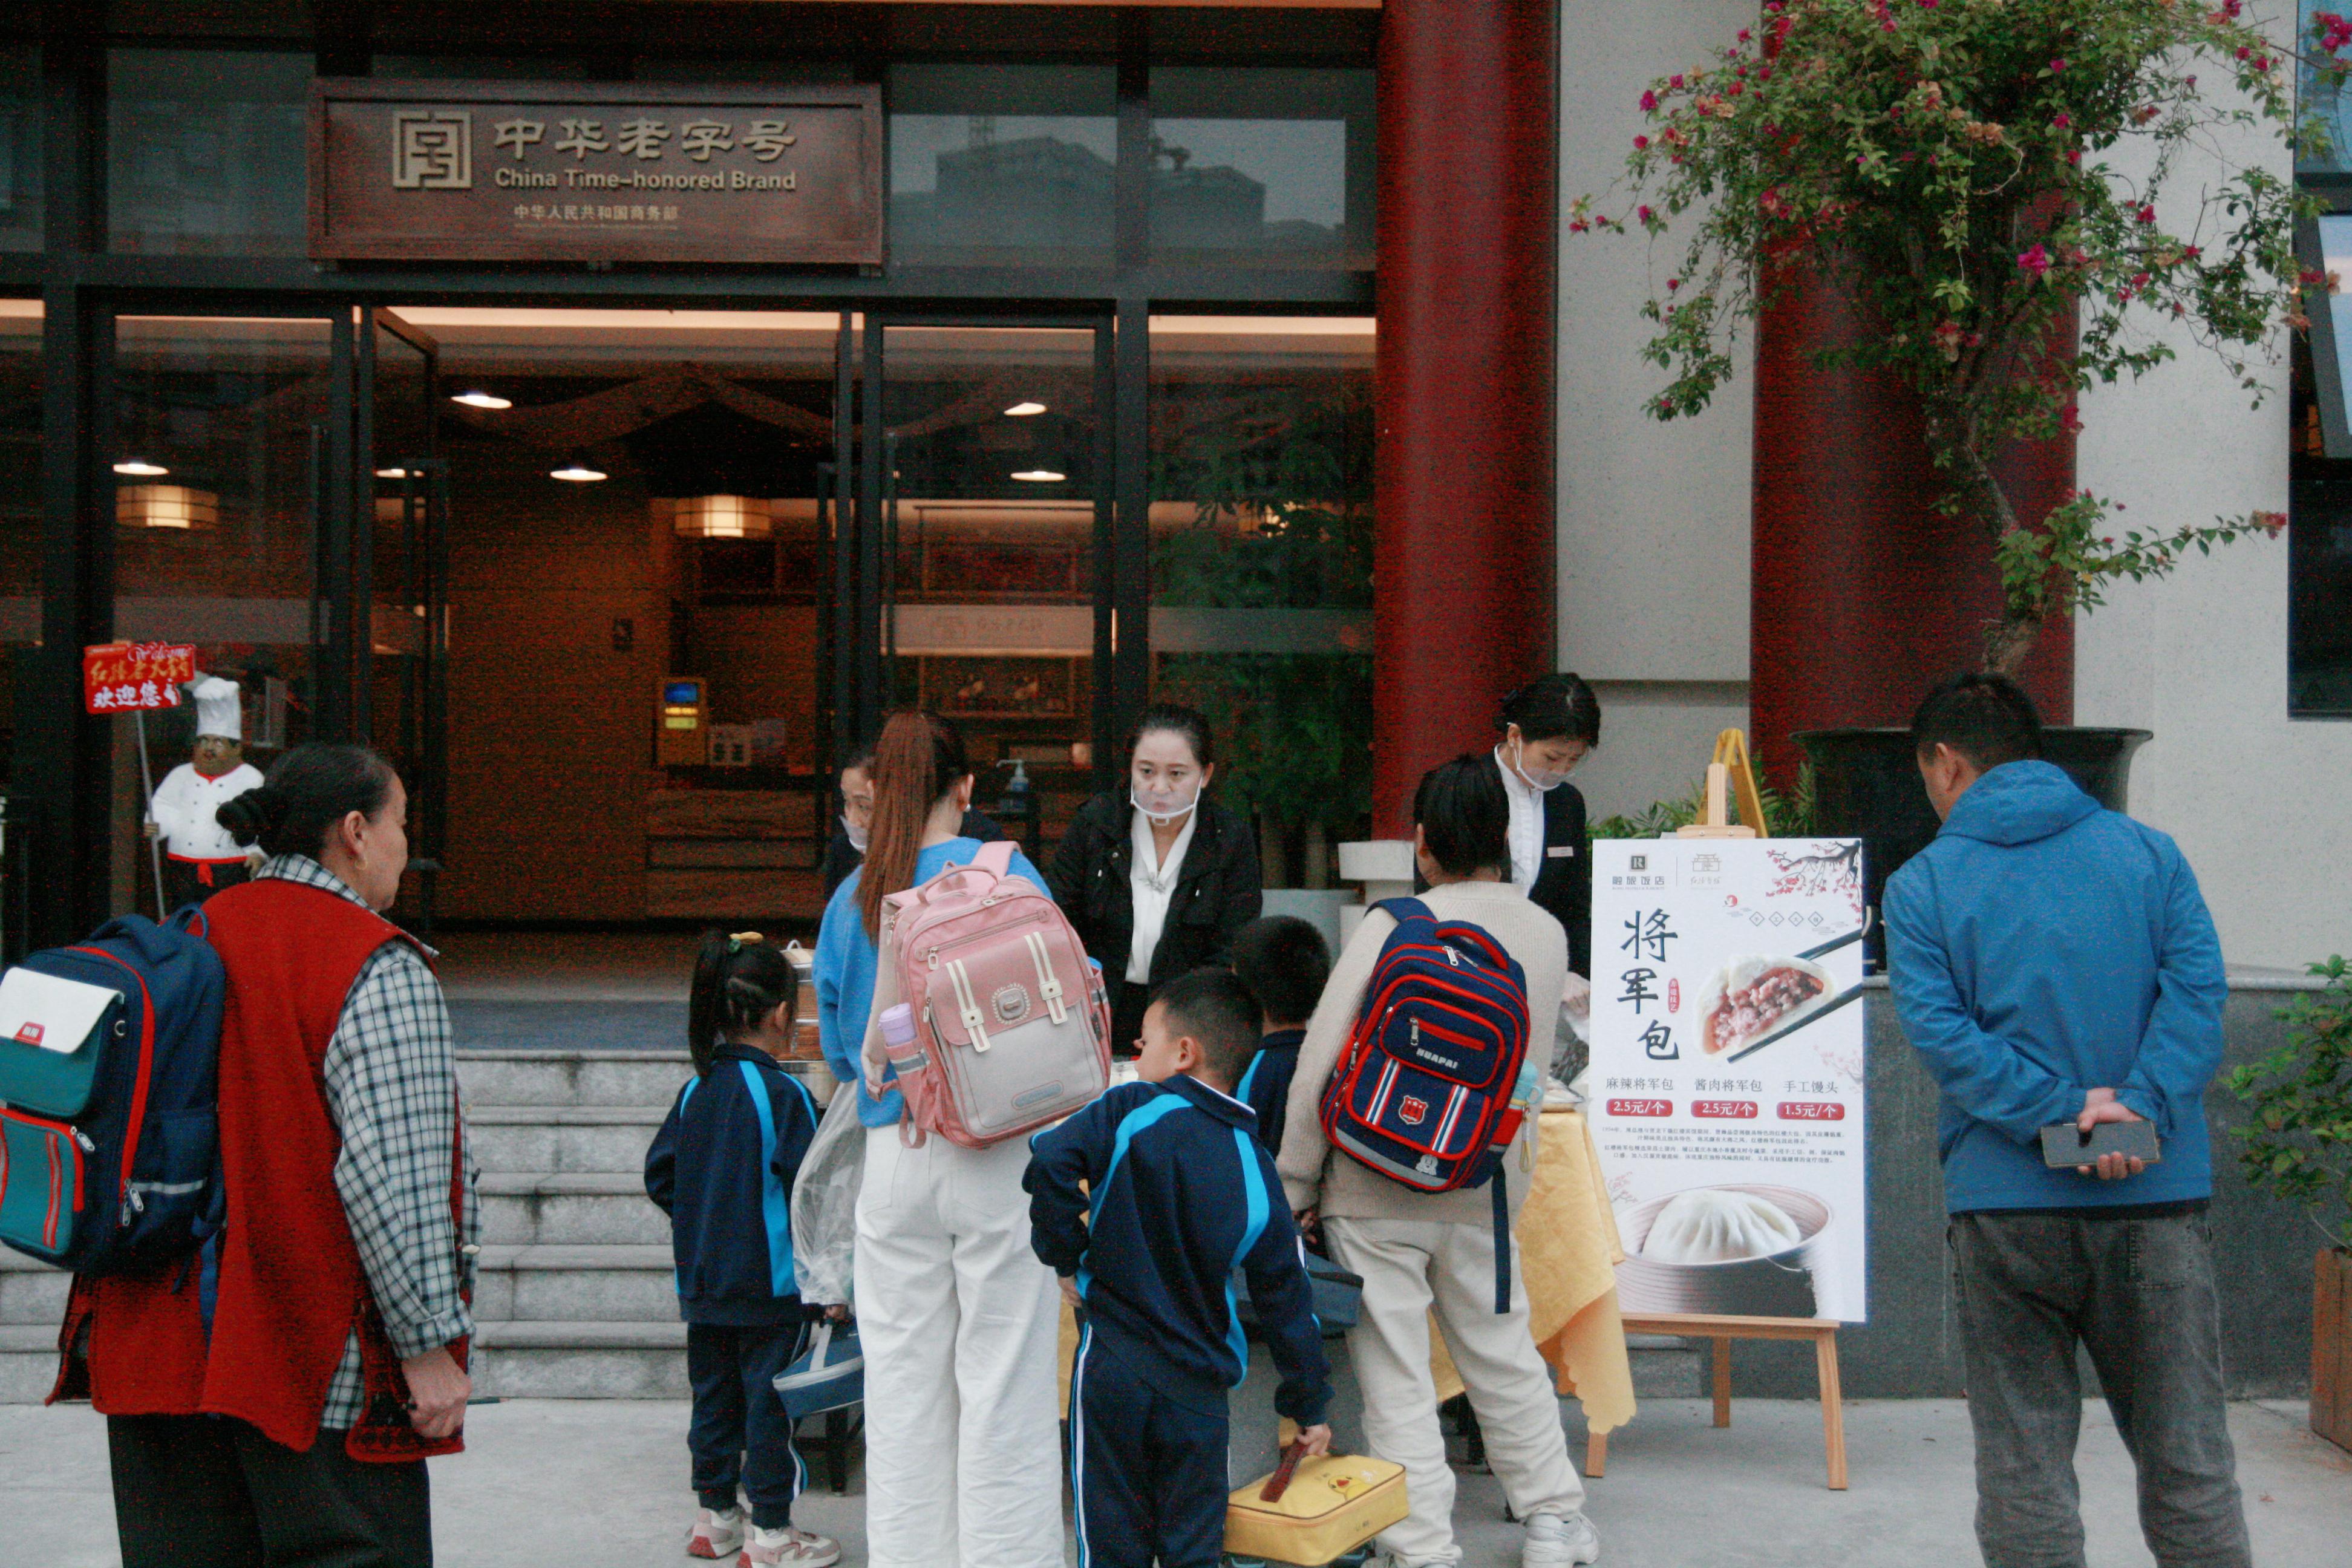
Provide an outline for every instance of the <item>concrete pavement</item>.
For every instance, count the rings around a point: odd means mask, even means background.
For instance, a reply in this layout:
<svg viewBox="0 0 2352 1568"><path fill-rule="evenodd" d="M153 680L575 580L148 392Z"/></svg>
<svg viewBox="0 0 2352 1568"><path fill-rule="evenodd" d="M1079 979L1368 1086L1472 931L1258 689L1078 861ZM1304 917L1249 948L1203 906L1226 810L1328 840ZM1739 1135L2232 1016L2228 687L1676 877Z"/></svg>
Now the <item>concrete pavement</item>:
<svg viewBox="0 0 2352 1568"><path fill-rule="evenodd" d="M1964 1405L1947 1400L1857 1402L1847 1408L1853 1488L1839 1495L1823 1489L1818 1407L1803 1402L1739 1401L1729 1430L1712 1430L1705 1400L1646 1400L1633 1426L1612 1436L1608 1478L1591 1483L1589 1510L1600 1528L1608 1568L1974 1568L1971 1450ZM433 1465L439 1561L449 1568L685 1568L680 1544L693 1505L685 1486L685 1404L667 1401L525 1401L477 1407L470 1419L470 1453ZM85 1408L0 1407L0 1564L46 1568L116 1568L102 1422ZM2299 1404L2269 1402L2235 1405L2231 1413L2257 1561L2267 1568L2324 1568L2343 1563L2352 1531L2352 1457L2309 1434ZM2102 1405L2087 1405L2079 1463L2093 1568L2141 1568L2151 1562L2136 1529L2132 1468ZM1517 1563L1519 1531L1502 1521L1500 1491L1491 1476L1463 1475L1455 1517L1470 1568L1509 1568ZM799 1523L844 1539L845 1565L863 1563L862 1503L855 1474L847 1498L814 1491L798 1510ZM1581 1452L1581 1426L1570 1404L1569 1431Z"/></svg>

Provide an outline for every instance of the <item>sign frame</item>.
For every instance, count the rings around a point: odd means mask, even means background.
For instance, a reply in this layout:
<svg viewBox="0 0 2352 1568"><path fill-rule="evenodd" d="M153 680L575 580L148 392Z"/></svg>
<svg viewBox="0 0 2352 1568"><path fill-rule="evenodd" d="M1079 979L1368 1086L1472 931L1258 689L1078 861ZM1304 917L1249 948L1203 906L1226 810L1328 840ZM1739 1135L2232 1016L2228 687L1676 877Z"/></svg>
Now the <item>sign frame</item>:
<svg viewBox="0 0 2352 1568"><path fill-rule="evenodd" d="M307 133L308 255L319 261L540 261L880 267L884 260L883 127L878 83L797 85L635 83L563 83L482 79L453 80L318 77L311 85ZM751 111L851 110L859 121L852 190L864 211L852 213L845 237L761 236L736 231L717 235L556 228L545 233L480 235L386 232L382 226L340 227L336 219L354 197L331 186L332 108L337 105L405 102L429 107L497 104ZM490 168L491 146L471 147L473 165ZM395 195L388 174L382 196Z"/></svg>

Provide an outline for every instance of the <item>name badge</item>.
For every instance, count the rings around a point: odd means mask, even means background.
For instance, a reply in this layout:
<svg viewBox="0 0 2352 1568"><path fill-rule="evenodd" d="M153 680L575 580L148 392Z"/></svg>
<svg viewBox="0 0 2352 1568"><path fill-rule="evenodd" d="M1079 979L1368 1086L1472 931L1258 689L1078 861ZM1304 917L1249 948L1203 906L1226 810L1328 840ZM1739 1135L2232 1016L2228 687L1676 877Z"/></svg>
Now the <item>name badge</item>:
<svg viewBox="0 0 2352 1568"><path fill-rule="evenodd" d="M1546 858L1570 858L1576 854L1575 847L1570 845L1547 847Z"/></svg>

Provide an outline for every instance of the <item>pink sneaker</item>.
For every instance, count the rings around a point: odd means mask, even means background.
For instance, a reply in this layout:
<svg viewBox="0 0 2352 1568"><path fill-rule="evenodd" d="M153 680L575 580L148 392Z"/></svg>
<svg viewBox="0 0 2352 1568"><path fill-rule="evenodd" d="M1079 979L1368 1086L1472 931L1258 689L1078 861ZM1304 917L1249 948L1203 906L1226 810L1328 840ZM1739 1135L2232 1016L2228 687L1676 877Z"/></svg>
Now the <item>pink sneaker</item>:
<svg viewBox="0 0 2352 1568"><path fill-rule="evenodd" d="M790 1527L772 1531L753 1527L737 1568L772 1568L772 1564L791 1568L828 1568L839 1561L842 1550L835 1540Z"/></svg>
<svg viewBox="0 0 2352 1568"><path fill-rule="evenodd" d="M744 1544L746 1530L744 1512L740 1508L722 1510L699 1509L686 1549L688 1556L708 1560L722 1560L736 1556Z"/></svg>

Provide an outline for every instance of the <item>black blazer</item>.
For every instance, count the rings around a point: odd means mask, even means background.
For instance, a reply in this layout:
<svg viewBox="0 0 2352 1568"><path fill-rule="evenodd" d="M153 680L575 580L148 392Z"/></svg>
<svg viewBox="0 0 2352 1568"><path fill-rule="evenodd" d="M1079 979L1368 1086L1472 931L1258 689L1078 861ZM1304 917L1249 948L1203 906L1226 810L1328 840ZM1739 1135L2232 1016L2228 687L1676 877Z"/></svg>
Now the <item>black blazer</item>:
<svg viewBox="0 0 2352 1568"><path fill-rule="evenodd" d="M1150 966L1150 986L1203 965L1228 963L1234 933L1262 912L1261 869L1254 833L1245 820L1206 796L1198 805L1199 820L1171 894L1168 919ZM1132 806L1123 794L1106 793L1094 797L1076 814L1058 845L1047 874L1054 897L1114 987L1125 977L1135 924L1130 878Z"/></svg>
<svg viewBox="0 0 2352 1568"><path fill-rule="evenodd" d="M1591 977L1591 851L1586 831L1587 818L1585 800L1573 784L1564 784L1541 796L1544 812L1543 857L1528 897L1559 921L1568 934L1571 972ZM1490 755L1490 763L1500 775L1501 763Z"/></svg>
<svg viewBox="0 0 2352 1568"><path fill-rule="evenodd" d="M845 828L836 818L823 862L824 898L828 904L841 883L862 864L864 854L852 844ZM992 818L975 810L967 810L961 826L961 836L985 842L1000 841L1008 837Z"/></svg>

